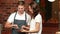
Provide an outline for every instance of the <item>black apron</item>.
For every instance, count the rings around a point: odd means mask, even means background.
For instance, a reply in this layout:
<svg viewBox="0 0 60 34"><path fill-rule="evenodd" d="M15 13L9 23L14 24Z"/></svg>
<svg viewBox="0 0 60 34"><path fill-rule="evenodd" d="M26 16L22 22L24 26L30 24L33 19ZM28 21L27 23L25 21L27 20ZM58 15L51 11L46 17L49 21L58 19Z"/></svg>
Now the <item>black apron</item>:
<svg viewBox="0 0 60 34"><path fill-rule="evenodd" d="M17 20L15 19L17 12L16 13L14 17L14 24L17 24L19 28L19 29L12 28L12 34L27 34L24 32L20 32L16 31L19 30L23 24L24 25L26 26L27 25L26 20L27 18L25 13L25 20Z"/></svg>

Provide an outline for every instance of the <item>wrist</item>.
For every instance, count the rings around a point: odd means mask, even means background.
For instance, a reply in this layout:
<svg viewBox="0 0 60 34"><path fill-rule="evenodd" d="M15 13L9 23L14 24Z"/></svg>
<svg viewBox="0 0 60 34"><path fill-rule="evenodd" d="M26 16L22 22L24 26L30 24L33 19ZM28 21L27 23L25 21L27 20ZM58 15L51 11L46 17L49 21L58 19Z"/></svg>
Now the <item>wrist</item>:
<svg viewBox="0 0 60 34"><path fill-rule="evenodd" d="M14 28L14 25L11 25L11 28Z"/></svg>

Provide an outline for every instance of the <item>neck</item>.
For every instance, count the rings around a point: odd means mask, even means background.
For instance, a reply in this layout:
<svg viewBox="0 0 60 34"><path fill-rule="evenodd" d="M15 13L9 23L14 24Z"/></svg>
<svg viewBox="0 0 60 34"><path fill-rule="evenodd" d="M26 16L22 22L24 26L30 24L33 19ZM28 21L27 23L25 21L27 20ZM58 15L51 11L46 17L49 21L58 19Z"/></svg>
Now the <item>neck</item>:
<svg viewBox="0 0 60 34"><path fill-rule="evenodd" d="M20 15L22 15L24 12L23 13L19 12L17 13Z"/></svg>

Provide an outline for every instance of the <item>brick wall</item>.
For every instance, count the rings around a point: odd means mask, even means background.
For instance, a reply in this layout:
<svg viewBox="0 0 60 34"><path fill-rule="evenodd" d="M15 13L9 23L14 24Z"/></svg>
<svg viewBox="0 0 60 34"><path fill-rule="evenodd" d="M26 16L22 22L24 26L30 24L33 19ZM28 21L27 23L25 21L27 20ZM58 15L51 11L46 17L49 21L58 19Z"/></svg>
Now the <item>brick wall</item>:
<svg viewBox="0 0 60 34"><path fill-rule="evenodd" d="M9 15L17 9L17 4L18 0L0 0L0 22L1 24L5 24L6 20L8 19ZM7 29L7 30L3 28L4 30L3 29L2 34L8 34L6 33L10 34L10 30ZM6 31L5 32L5 30L6 30Z"/></svg>
<svg viewBox="0 0 60 34"><path fill-rule="evenodd" d="M0 23L3 23L4 25L4 23L7 19L9 15L17 9L17 4L18 0L0 0ZM25 3L30 3L32 1L30 0L25 0Z"/></svg>
<svg viewBox="0 0 60 34"><path fill-rule="evenodd" d="M0 0L0 24L3 24L4 25L8 18L10 14L14 12L17 8L17 6L18 0ZM7 31L4 27L2 33L3 34L11 34L11 30L7 29ZM32 0L25 0L25 4L27 2L28 3L32 2L30 1Z"/></svg>
<svg viewBox="0 0 60 34"><path fill-rule="evenodd" d="M7 19L9 15L13 12L14 12L14 10L18 9L16 8L17 6L17 2L19 1L15 0L0 0L0 23L4 23Z"/></svg>

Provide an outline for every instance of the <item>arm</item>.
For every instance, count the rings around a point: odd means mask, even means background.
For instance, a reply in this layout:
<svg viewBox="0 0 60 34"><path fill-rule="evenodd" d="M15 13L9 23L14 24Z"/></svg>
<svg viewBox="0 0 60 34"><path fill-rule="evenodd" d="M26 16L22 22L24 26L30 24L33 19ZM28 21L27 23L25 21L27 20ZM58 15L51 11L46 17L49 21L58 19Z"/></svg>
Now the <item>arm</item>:
<svg viewBox="0 0 60 34"><path fill-rule="evenodd" d="M12 26L12 24L8 22L5 23L5 28L11 28Z"/></svg>
<svg viewBox="0 0 60 34"><path fill-rule="evenodd" d="M35 29L28 32L38 32L40 29L40 23L36 22Z"/></svg>
<svg viewBox="0 0 60 34"><path fill-rule="evenodd" d="M33 32L31 33L35 32L38 32L40 29L40 24L42 23L42 19L41 15L38 15L35 19L36 24L35 25L35 29L29 31L23 30L25 32Z"/></svg>
<svg viewBox="0 0 60 34"><path fill-rule="evenodd" d="M6 28L10 28L15 27L17 30L18 26L17 24L13 24L9 22L6 22L5 27Z"/></svg>
<svg viewBox="0 0 60 34"><path fill-rule="evenodd" d="M23 25L21 29L24 30L22 29L28 30L31 28L29 26L25 26Z"/></svg>
<svg viewBox="0 0 60 34"><path fill-rule="evenodd" d="M38 32L40 29L40 24L37 22L35 26L35 29L28 31L29 30L24 30L21 32L29 32L33 33L34 32Z"/></svg>
<svg viewBox="0 0 60 34"><path fill-rule="evenodd" d="M15 13L12 13L7 20L7 22L5 24L5 28L12 28L13 26L17 27L17 24L12 24L14 20Z"/></svg>

